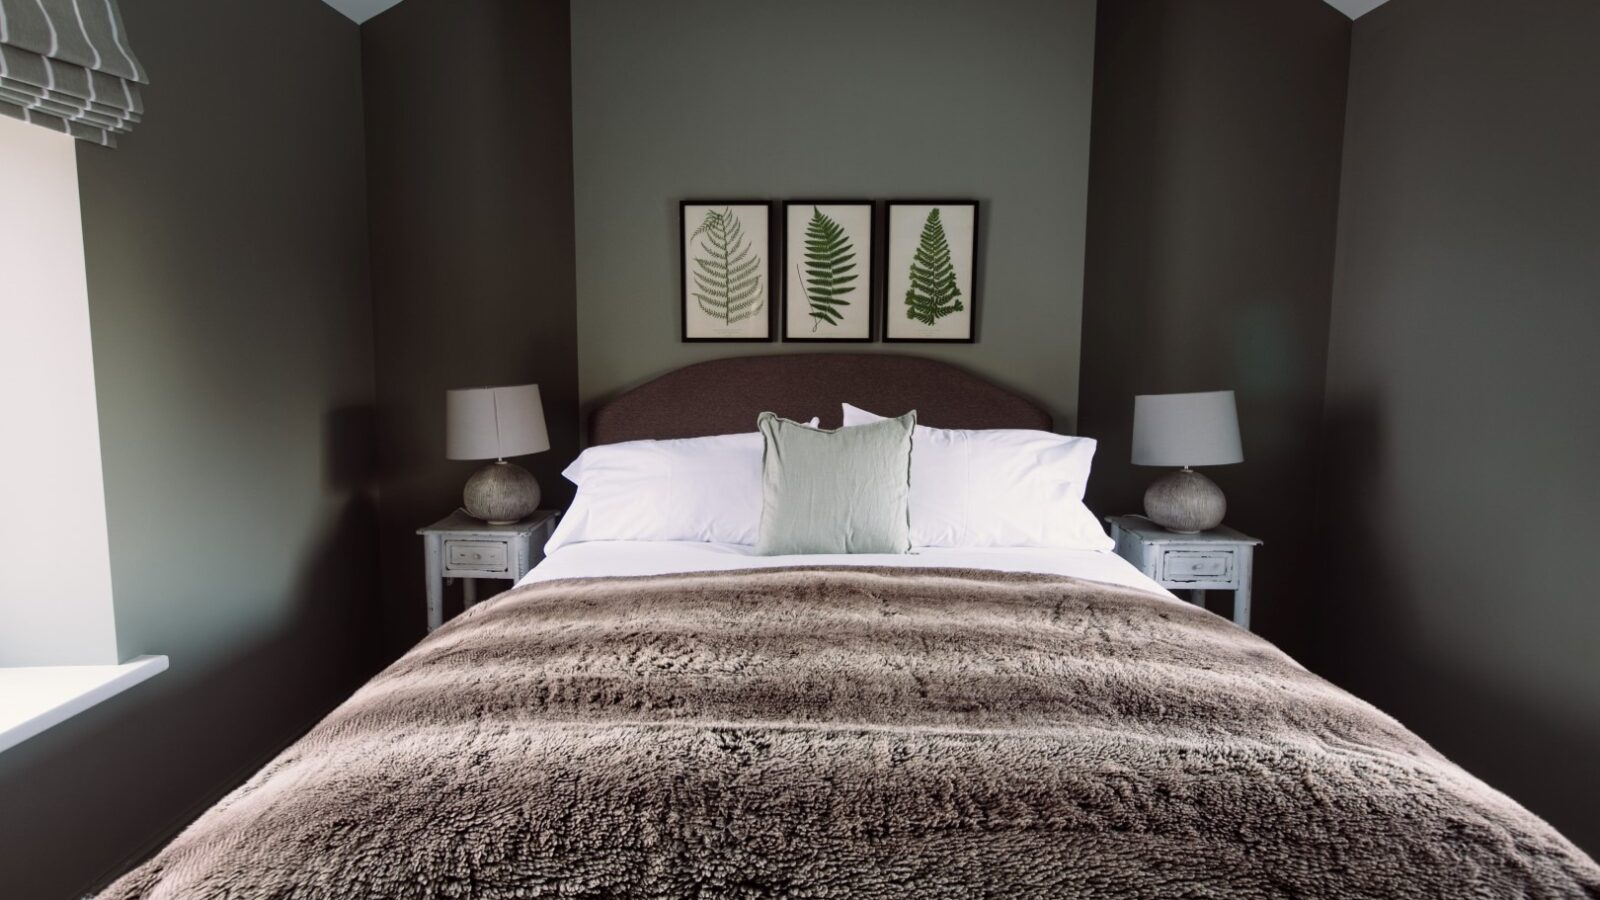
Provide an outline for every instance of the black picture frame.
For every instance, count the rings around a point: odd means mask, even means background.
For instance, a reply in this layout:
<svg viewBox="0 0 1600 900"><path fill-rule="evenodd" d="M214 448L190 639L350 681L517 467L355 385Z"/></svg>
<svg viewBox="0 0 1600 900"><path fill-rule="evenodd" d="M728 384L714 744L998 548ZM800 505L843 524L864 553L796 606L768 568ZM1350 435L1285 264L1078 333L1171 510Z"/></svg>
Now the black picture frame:
<svg viewBox="0 0 1600 900"><path fill-rule="evenodd" d="M880 307L882 340L887 343L977 343L979 328L979 291L981 202L970 198L895 198L884 202L883 264L880 269ZM930 207L970 207L972 212L970 243L970 269L964 303L967 313L967 333L963 336L894 336L891 317L899 311L891 294L892 271L898 265L895 256L895 208L905 206Z"/></svg>
<svg viewBox="0 0 1600 900"><path fill-rule="evenodd" d="M852 198L799 198L784 200L781 205L782 233L779 246L783 267L780 279L783 297L779 321L781 340L787 343L871 343L877 339L878 298L877 293L878 278L875 268L879 254L880 236L879 205L874 199ZM866 335L861 337L826 337L790 336L790 304L794 300L790 286L789 271L793 264L789 255L790 235L790 208L797 206L835 206L866 207L868 214L868 237L870 244L865 255L857 251L857 267L865 293Z"/></svg>
<svg viewBox="0 0 1600 900"><path fill-rule="evenodd" d="M686 343L767 343L776 339L779 324L777 291L772 282L776 267L774 262L779 245L773 221L774 205L771 200L763 199L683 199L679 203L680 260L679 297L680 341ZM698 224L691 228L687 219L690 209L697 207L762 207L766 231L764 245L758 243L765 255L761 267L765 286L764 313L757 317L765 323L765 335L691 336L690 295L689 284L690 276L689 237Z"/></svg>

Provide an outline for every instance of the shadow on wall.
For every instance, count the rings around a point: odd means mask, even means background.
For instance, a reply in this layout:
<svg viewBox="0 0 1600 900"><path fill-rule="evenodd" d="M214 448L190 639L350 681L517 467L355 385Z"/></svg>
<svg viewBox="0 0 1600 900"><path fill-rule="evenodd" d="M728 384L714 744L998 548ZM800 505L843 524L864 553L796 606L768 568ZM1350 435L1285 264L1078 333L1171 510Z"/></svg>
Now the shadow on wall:
<svg viewBox="0 0 1600 900"><path fill-rule="evenodd" d="M1379 407L1371 397L1329 406L1326 485L1343 485L1346 489L1326 491L1321 503L1340 567L1322 583L1323 594L1307 613L1319 653L1302 661L1315 672L1386 711L1466 770L1536 812L1590 854L1600 851L1600 818L1594 814L1595 783L1574 784L1573 773L1591 773L1600 754L1600 722L1541 714L1539 698L1517 697L1502 683L1432 656L1426 628L1426 590L1405 577L1394 556L1400 540L1380 503L1385 442Z"/></svg>
<svg viewBox="0 0 1600 900"><path fill-rule="evenodd" d="M293 610L274 633L228 646L160 648L172 658L169 672L0 754L0 834L5 835L0 860L0 881L8 898L74 897L99 888L154 851L343 699L372 673L378 659L377 594L374 584L376 515L365 485L370 477L370 409L347 406L325 416L326 482L348 493L327 525L307 545L311 548L284 605ZM105 797L119 797L116 808L106 807Z"/></svg>
<svg viewBox="0 0 1600 900"><path fill-rule="evenodd" d="M323 487L330 491L348 491L369 504L375 478L376 462L375 454L376 442L374 410L370 405L348 405L332 409L323 416Z"/></svg>

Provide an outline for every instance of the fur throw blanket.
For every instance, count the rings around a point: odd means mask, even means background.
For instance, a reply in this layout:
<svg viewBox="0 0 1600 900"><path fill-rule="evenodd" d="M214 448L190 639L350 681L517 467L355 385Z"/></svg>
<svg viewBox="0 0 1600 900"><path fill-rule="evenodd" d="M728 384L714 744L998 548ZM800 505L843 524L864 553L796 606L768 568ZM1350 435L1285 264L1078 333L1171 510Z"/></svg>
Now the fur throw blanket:
<svg viewBox="0 0 1600 900"><path fill-rule="evenodd" d="M1145 592L1054 576L952 570L801 568L548 582L512 591L472 610L421 642L154 857L103 893L108 900L354 898L1600 898L1600 867L1538 818L1447 761L1391 718L1307 672L1268 643L1203 610Z"/></svg>

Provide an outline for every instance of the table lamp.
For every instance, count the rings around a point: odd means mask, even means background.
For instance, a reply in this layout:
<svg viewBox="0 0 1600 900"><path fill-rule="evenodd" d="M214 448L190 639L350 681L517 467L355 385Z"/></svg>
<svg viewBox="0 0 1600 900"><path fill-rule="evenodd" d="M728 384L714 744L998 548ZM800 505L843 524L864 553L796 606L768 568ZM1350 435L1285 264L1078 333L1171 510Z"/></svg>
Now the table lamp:
<svg viewBox="0 0 1600 900"><path fill-rule="evenodd" d="M496 460L475 472L463 488L463 507L468 514L493 525L513 524L533 513L538 507L541 489L533 475L521 466L507 462L505 458L547 451L550 447L537 384L446 391L447 458L454 460Z"/></svg>
<svg viewBox="0 0 1600 900"><path fill-rule="evenodd" d="M1155 480L1144 493L1144 510L1148 519L1173 532L1189 534L1209 530L1221 524L1227 508L1224 494L1212 480L1190 467L1240 463L1243 459L1234 391L1143 395L1135 396L1132 460L1134 465L1182 467Z"/></svg>

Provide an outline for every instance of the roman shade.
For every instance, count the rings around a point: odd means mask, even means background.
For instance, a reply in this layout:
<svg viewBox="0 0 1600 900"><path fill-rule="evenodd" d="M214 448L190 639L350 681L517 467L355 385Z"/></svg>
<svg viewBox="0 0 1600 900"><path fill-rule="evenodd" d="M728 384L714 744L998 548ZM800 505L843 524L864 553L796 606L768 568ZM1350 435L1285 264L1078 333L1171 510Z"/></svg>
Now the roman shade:
<svg viewBox="0 0 1600 900"><path fill-rule="evenodd" d="M118 135L128 132L141 119L142 105L138 85L148 83L144 69L130 48L116 0L0 0L0 113L106 146L114 146Z"/></svg>

